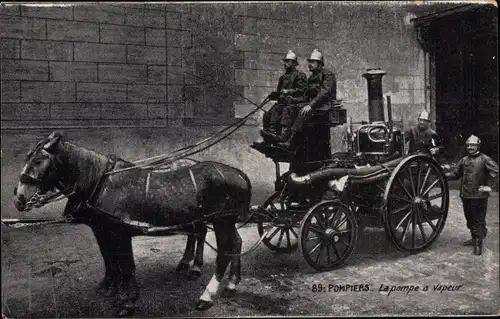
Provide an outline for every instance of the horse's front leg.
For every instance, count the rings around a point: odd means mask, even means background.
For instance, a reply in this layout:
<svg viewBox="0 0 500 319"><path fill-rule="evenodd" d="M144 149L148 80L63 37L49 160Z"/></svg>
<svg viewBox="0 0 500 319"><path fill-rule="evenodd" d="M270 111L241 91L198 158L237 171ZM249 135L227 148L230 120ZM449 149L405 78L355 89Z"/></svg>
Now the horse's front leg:
<svg viewBox="0 0 500 319"><path fill-rule="evenodd" d="M217 246L216 271L199 300L196 307L199 310L204 310L209 308L213 305L214 299L217 293L227 267L231 260L231 256L228 255L234 250L233 248L231 239L233 235L232 227L236 232L235 221L224 219L226 220L221 219L213 221L214 230L216 238Z"/></svg>
<svg viewBox="0 0 500 319"><path fill-rule="evenodd" d="M200 222L195 224L196 244L196 252L193 264L189 272L189 279L196 279L201 277L201 270L203 265L204 249L205 242L207 231L207 227L205 223Z"/></svg>
<svg viewBox="0 0 500 319"><path fill-rule="evenodd" d="M133 315L135 313L136 303L139 293L139 291L135 276L135 265L132 247L132 237L124 232L116 233L112 236L114 240L114 247L115 255L118 261L121 273L121 280L119 288L119 293L117 297L117 303L119 307L117 315L120 317Z"/></svg>
<svg viewBox="0 0 500 319"><path fill-rule="evenodd" d="M231 251L232 257L230 269L229 280L228 284L225 288L227 292L232 293L236 290L236 285L240 283L241 279L241 261L242 243L242 239L238 232L236 228L232 232L230 242L231 240Z"/></svg>
<svg viewBox="0 0 500 319"><path fill-rule="evenodd" d="M98 285L96 289L98 293L102 294L107 297L110 297L116 295L121 278L119 265L112 247L111 248L107 240L107 236L103 228L92 224L91 228L95 236L102 256L104 261L105 269L105 276Z"/></svg>

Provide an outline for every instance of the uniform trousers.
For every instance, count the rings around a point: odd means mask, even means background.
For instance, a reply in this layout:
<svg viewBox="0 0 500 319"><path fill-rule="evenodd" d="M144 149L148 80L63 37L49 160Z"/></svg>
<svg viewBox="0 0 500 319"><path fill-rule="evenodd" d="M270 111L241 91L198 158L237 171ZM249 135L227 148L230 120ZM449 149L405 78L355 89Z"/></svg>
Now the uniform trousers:
<svg viewBox="0 0 500 319"><path fill-rule="evenodd" d="M294 104L275 103L268 112L265 113L263 117L263 126L264 130L273 129L280 133L282 127L286 127L290 128L294 122L297 117L298 113L300 109L298 105Z"/></svg>
<svg viewBox="0 0 500 319"><path fill-rule="evenodd" d="M483 239L486 235L487 230L486 225L486 215L488 198L462 198L463 208L466 221L467 228L470 230L472 238Z"/></svg>

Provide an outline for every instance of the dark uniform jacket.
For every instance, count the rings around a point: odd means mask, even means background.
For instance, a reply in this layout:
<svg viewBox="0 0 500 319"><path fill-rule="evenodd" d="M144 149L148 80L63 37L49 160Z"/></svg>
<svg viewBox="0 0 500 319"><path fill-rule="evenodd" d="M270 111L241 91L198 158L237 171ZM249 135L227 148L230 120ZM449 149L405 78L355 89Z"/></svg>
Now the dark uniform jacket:
<svg viewBox="0 0 500 319"><path fill-rule="evenodd" d="M313 73L307 80L307 90L302 98L295 100L297 102L307 102L314 109L321 107L327 104L333 104L336 99L337 87L336 82L336 78L333 72L327 69L323 68Z"/></svg>
<svg viewBox="0 0 500 319"><path fill-rule="evenodd" d="M419 130L416 126L405 132L406 137L409 142L409 154L419 152L430 154L430 149L436 147L441 148L441 141L439 136L436 131L429 128L424 131Z"/></svg>
<svg viewBox="0 0 500 319"><path fill-rule="evenodd" d="M287 95L293 98L302 97L307 89L307 78L304 72L295 69L291 71L288 71L279 78L276 94L279 103L287 103ZM282 94L280 90L285 89L289 90L289 94Z"/></svg>
<svg viewBox="0 0 500 319"><path fill-rule="evenodd" d="M490 185L488 182L488 178L493 178L492 185L495 185L498 174L498 166L491 158L480 152L474 155L469 155L462 158L454 169L450 172L446 173L447 178L451 180L462 178L460 190L460 197L469 199L478 198L487 198L490 194L487 192L479 192L478 189L480 185Z"/></svg>

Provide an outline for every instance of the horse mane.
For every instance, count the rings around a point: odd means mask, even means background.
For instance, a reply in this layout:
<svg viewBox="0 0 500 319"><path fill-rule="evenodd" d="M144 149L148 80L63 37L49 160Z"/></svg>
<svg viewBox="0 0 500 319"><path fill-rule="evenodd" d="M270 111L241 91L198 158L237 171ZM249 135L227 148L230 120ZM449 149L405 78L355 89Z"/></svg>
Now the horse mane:
<svg viewBox="0 0 500 319"><path fill-rule="evenodd" d="M69 166L69 172L71 181L75 186L74 190L77 192L87 192L92 191L96 184L99 180L107 166L110 157L91 150L86 149L82 147L77 146L66 141L61 141L59 149L63 151L60 155L60 158L63 163Z"/></svg>

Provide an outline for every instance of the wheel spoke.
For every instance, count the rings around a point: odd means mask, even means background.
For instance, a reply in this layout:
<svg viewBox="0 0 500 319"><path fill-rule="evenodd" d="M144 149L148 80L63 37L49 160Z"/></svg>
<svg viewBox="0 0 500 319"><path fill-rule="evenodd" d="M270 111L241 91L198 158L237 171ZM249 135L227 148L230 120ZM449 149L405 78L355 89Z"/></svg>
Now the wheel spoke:
<svg viewBox="0 0 500 319"><path fill-rule="evenodd" d="M403 233L402 234L400 238L400 242L403 243L406 237L406 235L409 229L410 221L411 223L411 217L407 222ZM412 212L411 210L410 213Z"/></svg>
<svg viewBox="0 0 500 319"><path fill-rule="evenodd" d="M351 243L350 242L346 236L338 236L340 237L343 244L347 246L350 246Z"/></svg>
<svg viewBox="0 0 500 319"><path fill-rule="evenodd" d="M292 247L291 241L290 238L289 230L284 231L286 232L287 242L287 246L288 248Z"/></svg>
<svg viewBox="0 0 500 319"><path fill-rule="evenodd" d="M428 216L423 215L422 216L429 225L433 230L434 233L436 230L436 226L426 217Z"/></svg>
<svg viewBox="0 0 500 319"><path fill-rule="evenodd" d="M281 245L281 244L285 230L282 227L280 234L277 245L276 246L276 247L280 247Z"/></svg>
<svg viewBox="0 0 500 319"><path fill-rule="evenodd" d="M308 254L311 255L312 255L313 252L321 245L322 245L322 241L319 242L310 250Z"/></svg>
<svg viewBox="0 0 500 319"><path fill-rule="evenodd" d="M409 177L410 182L413 195L413 197L417 196L415 187L413 179L413 175L410 164L407 168L408 169Z"/></svg>
<svg viewBox="0 0 500 319"><path fill-rule="evenodd" d="M404 222L406 218L410 216L411 212L411 210L403 217L395 228L397 230L400 226L401 228L402 223Z"/></svg>
<svg viewBox="0 0 500 319"><path fill-rule="evenodd" d="M439 179L437 179L420 195L425 196L439 181Z"/></svg>
<svg viewBox="0 0 500 319"><path fill-rule="evenodd" d="M320 214L323 219L325 223L325 227L327 228L329 224L329 219L327 215L326 209L324 208L323 208Z"/></svg>
<svg viewBox="0 0 500 319"><path fill-rule="evenodd" d="M346 230L338 231L337 230L336 234L341 234L348 233L352 230L350 229L344 229Z"/></svg>
<svg viewBox="0 0 500 319"><path fill-rule="evenodd" d="M330 245L331 243L335 254L337 258L338 259L339 259L340 261L341 257L334 242L332 242L331 238L329 241Z"/></svg>
<svg viewBox="0 0 500 319"><path fill-rule="evenodd" d="M286 210L282 201L279 202L281 208L281 212L287 211Z"/></svg>
<svg viewBox="0 0 500 319"><path fill-rule="evenodd" d="M423 181L422 184L419 189L419 190L420 195L422 191L426 184L431 171L431 167L429 166L426 173Z"/></svg>
<svg viewBox="0 0 500 319"><path fill-rule="evenodd" d="M324 246L322 242L320 243L321 245L321 247L317 257L316 256L315 264L318 264L318 261L324 248Z"/></svg>
<svg viewBox="0 0 500 319"><path fill-rule="evenodd" d="M424 163L418 162L418 167L417 184L417 188L419 193L420 193L421 181L421 177L422 169L423 165L422 164Z"/></svg>
<svg viewBox="0 0 500 319"><path fill-rule="evenodd" d="M407 202L408 203L412 203L411 200L400 197L394 194L390 194L389 196L393 198L395 198L401 201Z"/></svg>
<svg viewBox="0 0 500 319"><path fill-rule="evenodd" d="M324 231L318 228L314 225L310 225L309 229L318 234L323 235L324 235Z"/></svg>
<svg viewBox="0 0 500 319"><path fill-rule="evenodd" d="M339 210L337 210L334 215L332 219L332 223L331 226L330 224L331 228L336 228L338 224L342 218L342 214L339 213Z"/></svg>
<svg viewBox="0 0 500 319"><path fill-rule="evenodd" d="M330 255L330 252L329 245L326 246L327 254L327 258L328 266L331 262Z"/></svg>
<svg viewBox="0 0 500 319"><path fill-rule="evenodd" d="M428 197L427 199L430 201L438 198L442 198L443 196L443 194L441 193L439 193Z"/></svg>
<svg viewBox="0 0 500 319"><path fill-rule="evenodd" d="M323 229L327 229L326 221L324 220L323 216L320 211L319 213L315 215L317 216L315 216L319 226L323 227Z"/></svg>
<svg viewBox="0 0 500 319"><path fill-rule="evenodd" d="M401 181L397 176L396 179L405 192L409 199L411 200L413 197L409 192Z"/></svg>
<svg viewBox="0 0 500 319"><path fill-rule="evenodd" d="M421 222L419 220L418 225L424 241L424 243L427 243L427 240L424 228L423 227Z"/></svg>
<svg viewBox="0 0 500 319"><path fill-rule="evenodd" d="M274 237L280 230L279 226L278 228L277 226L276 229L271 235L271 236L265 238L269 241L271 241L272 237L273 239Z"/></svg>
<svg viewBox="0 0 500 319"><path fill-rule="evenodd" d="M407 204L401 208L398 209L390 213L390 215L400 214L398 213L405 211L409 208L411 209L411 205L409 204Z"/></svg>
<svg viewBox="0 0 500 319"><path fill-rule="evenodd" d="M327 227L332 227L332 229L334 224L337 220L336 218L338 215L339 211L337 208L327 219Z"/></svg>
<svg viewBox="0 0 500 319"><path fill-rule="evenodd" d="M416 215L415 212L412 211L412 246L413 250L415 247L415 243L416 227L415 223L416 219Z"/></svg>
<svg viewBox="0 0 500 319"><path fill-rule="evenodd" d="M297 239L299 236L298 235L293 228L290 228L290 230L294 235Z"/></svg>
<svg viewBox="0 0 500 319"><path fill-rule="evenodd" d="M336 230L340 229L342 225L343 226L347 221L347 216L344 217L346 218L343 218L341 222L337 225L334 225L336 226L331 228L334 228Z"/></svg>

